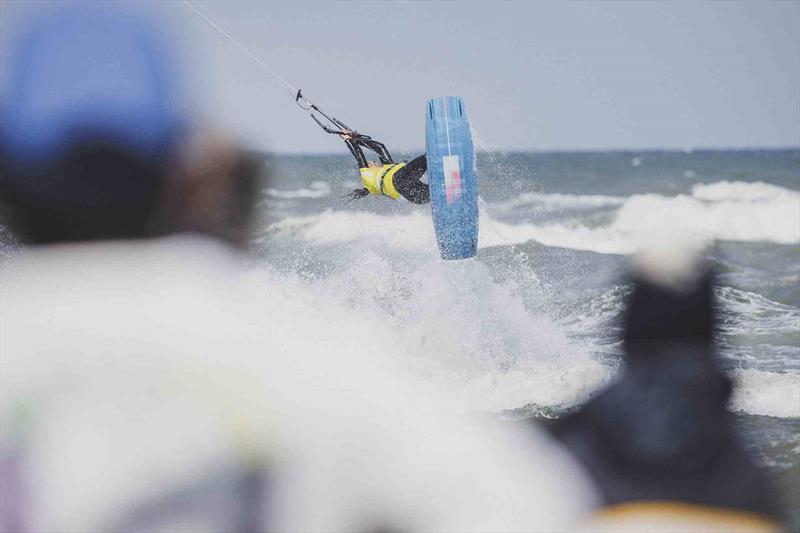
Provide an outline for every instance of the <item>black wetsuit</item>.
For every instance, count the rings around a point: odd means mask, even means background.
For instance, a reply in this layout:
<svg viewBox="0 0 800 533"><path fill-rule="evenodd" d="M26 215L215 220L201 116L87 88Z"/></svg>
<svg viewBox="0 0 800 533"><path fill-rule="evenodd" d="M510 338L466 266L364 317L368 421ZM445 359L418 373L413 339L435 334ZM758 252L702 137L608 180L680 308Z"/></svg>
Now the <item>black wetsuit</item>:
<svg viewBox="0 0 800 533"><path fill-rule="evenodd" d="M393 184L398 193L411 202L417 204L425 204L430 202L430 198L428 185L420 180L427 169L427 162L426 155L424 154L415 158L399 169L394 175ZM395 163L384 144L365 136L360 136L353 139L345 139L346 144L357 161L360 169L368 166L368 162L361 148L362 146L378 154L382 164L391 164Z"/></svg>

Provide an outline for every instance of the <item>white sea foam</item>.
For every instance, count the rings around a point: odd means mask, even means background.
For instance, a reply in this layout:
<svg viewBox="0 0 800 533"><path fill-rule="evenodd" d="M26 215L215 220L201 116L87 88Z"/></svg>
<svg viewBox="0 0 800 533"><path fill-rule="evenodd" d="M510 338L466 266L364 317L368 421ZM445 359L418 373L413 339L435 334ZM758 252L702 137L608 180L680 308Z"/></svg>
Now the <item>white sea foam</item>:
<svg viewBox="0 0 800 533"><path fill-rule="evenodd" d="M786 199L797 202L800 193L775 185L762 182L736 182L722 181L710 184L696 184L692 190L692 196L700 200L709 201L726 201L749 202L769 201Z"/></svg>
<svg viewBox="0 0 800 533"><path fill-rule="evenodd" d="M639 231L671 224L681 226L703 238L736 241L791 243L800 242L800 192L763 183L719 182L708 185L696 185L690 194L667 197L655 194L635 195L629 198L621 208L611 226L613 230L625 234L632 234Z"/></svg>
<svg viewBox="0 0 800 533"><path fill-rule="evenodd" d="M314 297L331 299L373 319L366 327L381 331L387 344L400 344L408 366L457 398L465 410L497 411L531 404L554 407L578 403L597 387L606 382L614 371L592 359L591 348L568 340L565 330L544 316L530 312L512 289L494 281L484 267L475 261L452 263L439 261L432 224L427 210L421 209L408 214L383 215L371 212L330 210L317 215L286 218L266 228L265 237L303 241L318 247L334 246L341 271L309 282L298 279L291 283L313 283ZM625 200L616 219L606 226L588 227L576 220L547 225L505 223L481 213L480 246L500 246L533 240L543 244L613 254L630 252L634 245L634 217L647 218L647 211L655 206L666 212L672 210L695 221L716 216L715 206L724 205L726 213L738 205L743 218L768 209L790 211L784 204L798 194L779 187L724 182L695 188L694 193L670 198L657 195L637 195ZM785 417L797 416L798 376L747 370L736 374L740 385L731 408L749 413ZM735 306L746 305L746 313L765 311L769 320L781 304L764 309L761 300L728 293L721 295ZM786 320L797 320L796 311L778 312L782 330ZM741 204L754 204L755 209L744 209ZM602 203L594 198L585 205Z"/></svg>
<svg viewBox="0 0 800 533"><path fill-rule="evenodd" d="M390 249L377 246L337 248L337 254L347 255L345 266L335 274L311 280L269 272L270 284L297 299L307 298L318 306L352 310L354 317L370 317L362 326L378 337L402 360L398 362L456 401L457 405L466 412L480 411L495 412L531 405L558 408L579 403L613 377L614 369L595 360L591 354L591 347L568 339L566 330L543 315L528 310L513 288L496 282L485 265L478 261L442 262L434 257L404 261L388 256ZM749 369L734 373L737 387L730 409L751 414L788 418L800 416L800 376L795 373L775 373ZM606 306L616 307L620 295L618 287Z"/></svg>
<svg viewBox="0 0 800 533"><path fill-rule="evenodd" d="M479 244L482 248L535 241L548 246L555 246L607 254L627 254L633 252L641 235L670 227L701 240L723 240L753 242L800 243L800 192L764 183L724 182L695 186L691 195L684 194L672 197L655 194L634 195L625 199L613 196L528 193L508 202L492 205L491 209L507 210L527 204L533 209L550 211L562 209L620 206L614 218L607 225L591 226L579 217L546 224L501 222L481 212ZM307 217L289 217L267 228L266 234L294 235L315 244L326 244L353 241L379 241L405 252L417 251L423 253L436 249L428 210L420 210L408 215L382 215L369 212L347 211L330 211Z"/></svg>
<svg viewBox="0 0 800 533"><path fill-rule="evenodd" d="M518 244L533 241L549 246L561 247L607 254L621 254L633 252L634 247L628 236L607 227L586 227L576 220L564 223L546 224L510 224L488 219L482 227L479 237L479 248L512 244Z"/></svg>
<svg viewBox="0 0 800 533"><path fill-rule="evenodd" d="M217 472L267 465L270 469L271 524L275 529L297 531L350 531L374 528L375 520L419 531L558 531L588 509L591 489L571 463L544 435L452 415L448 391L433 389L406 375L414 355L406 347L427 348L419 330L404 331L406 313L421 308L429 318L442 307L428 307L423 284L415 294L423 303L406 309L379 298L386 294L396 298L393 276L403 272L363 255L341 279L319 284L267 270L242 279L239 262L219 245L190 236L136 244L74 245L23 257L3 283L1 405L3 446L25 443L24 482L36 488L26 502L32 530L99 531L118 523L119 515L166 494L197 495L182 489L218 485ZM158 530L219 531L220 523L192 510L168 522L146 522ZM460 292L461 282L479 287L486 282L483 270L443 273L455 281L443 295L469 301L473 291ZM207 496L204 489L198 497L223 519L235 498ZM536 349L561 346L557 337L529 350L544 360L568 356ZM493 317L465 316L462 332L482 320L485 331ZM550 375L552 383L541 377L538 384L555 390L560 384ZM424 354L435 361L439 344L433 343ZM49 324L49 335L40 335L41 324ZM462 357L451 350L444 359Z"/></svg>
<svg viewBox="0 0 800 533"><path fill-rule="evenodd" d="M522 407L531 404L550 407L572 405L582 400L610 377L611 369L593 360L588 350L572 343L558 326L545 316L530 312L512 289L494 282L487 266L478 261L443 262L437 259L403 262L388 259L373 251L354 249L349 266L334 275L313 281L314 298L343 304L371 320L362 326L385 337L386 345L401 348L406 358L402 363L433 384L438 389L447 391L465 411L497 411ZM298 289L297 293L309 293L308 289Z"/></svg>
<svg viewBox="0 0 800 533"><path fill-rule="evenodd" d="M407 215L382 215L370 212L333 210L327 210L322 213L308 216L288 217L270 225L262 232L262 237L282 237L297 238L315 245L331 245L357 241L363 246L377 245L406 253L420 252L430 254L437 253L433 225L428 211L417 211Z"/></svg>
<svg viewBox="0 0 800 533"><path fill-rule="evenodd" d="M295 190L279 190L272 188L267 188L265 191L269 197L285 199L295 199L304 198L309 199L320 198L328 196L331 194L331 187L329 183L325 181L315 181L310 184L309 188L303 188Z"/></svg>
<svg viewBox="0 0 800 533"><path fill-rule="evenodd" d="M795 373L777 373L761 371L753 369L738 370L733 376L736 383L736 389L730 405L733 410L757 415L787 418L800 418L800 375Z"/></svg>
<svg viewBox="0 0 800 533"><path fill-rule="evenodd" d="M526 207L531 207L539 211L549 212L572 209L597 208L618 206L623 204L627 198L619 196L597 195L589 195L530 193L524 193L511 200L491 204L492 210L506 211Z"/></svg>
<svg viewBox="0 0 800 533"><path fill-rule="evenodd" d="M382 215L370 212L328 210L320 214L285 218L268 226L261 234L261 238L273 236L278 237L298 238L315 245L327 245L358 241L363 245L379 244L406 253L414 252L427 255L436 254L437 247L432 223L428 211L417 211L407 215ZM485 213L481 213L479 225L479 248L517 244L534 241L547 245L614 254L627 253L632 250L632 245L625 236L606 228L587 228L579 223L542 225L530 224L509 224L492 219Z"/></svg>
<svg viewBox="0 0 800 533"><path fill-rule="evenodd" d="M777 331L791 331L800 332L800 309L794 306L773 301L759 294L730 287L720 287L716 292L717 297L721 304L733 317L722 326L722 331L730 335L742 335L750 337L771 334ZM797 347L798 355L800 355L800 347Z"/></svg>
<svg viewBox="0 0 800 533"><path fill-rule="evenodd" d="M701 240L722 240L756 242L800 243L800 192L761 182L752 183L723 181L707 185L696 185L690 194L671 197L655 194L634 195L619 203L618 197L545 195L555 197L547 201L540 198L540 204L549 206L562 205L590 207L621 204L620 208L609 225L588 227L580 218L548 224L506 224L490 221L511 244L532 240L551 246L558 246L601 253L624 254L632 252L640 235L668 227L684 232ZM503 244L492 236L482 232L480 236L481 244L488 246Z"/></svg>

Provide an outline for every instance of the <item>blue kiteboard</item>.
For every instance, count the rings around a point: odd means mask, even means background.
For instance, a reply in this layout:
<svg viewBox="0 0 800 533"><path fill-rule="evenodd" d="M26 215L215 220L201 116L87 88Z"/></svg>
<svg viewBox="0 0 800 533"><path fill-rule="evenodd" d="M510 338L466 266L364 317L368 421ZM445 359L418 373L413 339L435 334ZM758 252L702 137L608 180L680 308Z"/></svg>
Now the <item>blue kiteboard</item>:
<svg viewBox="0 0 800 533"><path fill-rule="evenodd" d="M474 257L477 251L478 223L478 197L472 137L464 104L460 97L447 96L428 100L426 119L426 140L427 170L433 221L441 258L449 260L462 259Z"/></svg>

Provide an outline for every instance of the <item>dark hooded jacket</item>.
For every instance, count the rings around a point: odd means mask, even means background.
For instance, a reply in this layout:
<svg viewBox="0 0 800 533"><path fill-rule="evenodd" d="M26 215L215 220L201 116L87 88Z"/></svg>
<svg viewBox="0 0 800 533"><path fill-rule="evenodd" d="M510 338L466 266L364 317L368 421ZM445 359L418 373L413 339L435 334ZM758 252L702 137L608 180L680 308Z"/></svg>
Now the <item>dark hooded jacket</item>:
<svg viewBox="0 0 800 533"><path fill-rule="evenodd" d="M551 431L581 462L596 484L605 506L639 502L675 502L756 514L767 519L778 520L779 516L769 481L748 455L733 425L732 416L726 408L732 389L731 383L718 366L714 352L713 333L715 318L711 275L706 275L691 291L674 291L642 279L635 279L624 318L624 347L625 365L618 379L584 406L551 424Z"/></svg>

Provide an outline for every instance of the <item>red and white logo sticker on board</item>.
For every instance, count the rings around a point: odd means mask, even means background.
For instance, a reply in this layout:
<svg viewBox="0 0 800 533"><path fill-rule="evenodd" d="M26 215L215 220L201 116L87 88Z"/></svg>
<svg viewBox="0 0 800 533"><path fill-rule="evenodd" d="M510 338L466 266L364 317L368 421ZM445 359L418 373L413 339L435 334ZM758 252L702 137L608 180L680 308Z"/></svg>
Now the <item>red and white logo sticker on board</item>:
<svg viewBox="0 0 800 533"><path fill-rule="evenodd" d="M446 199L447 204L449 205L460 200L462 196L459 155L449 155L443 157L444 179Z"/></svg>

